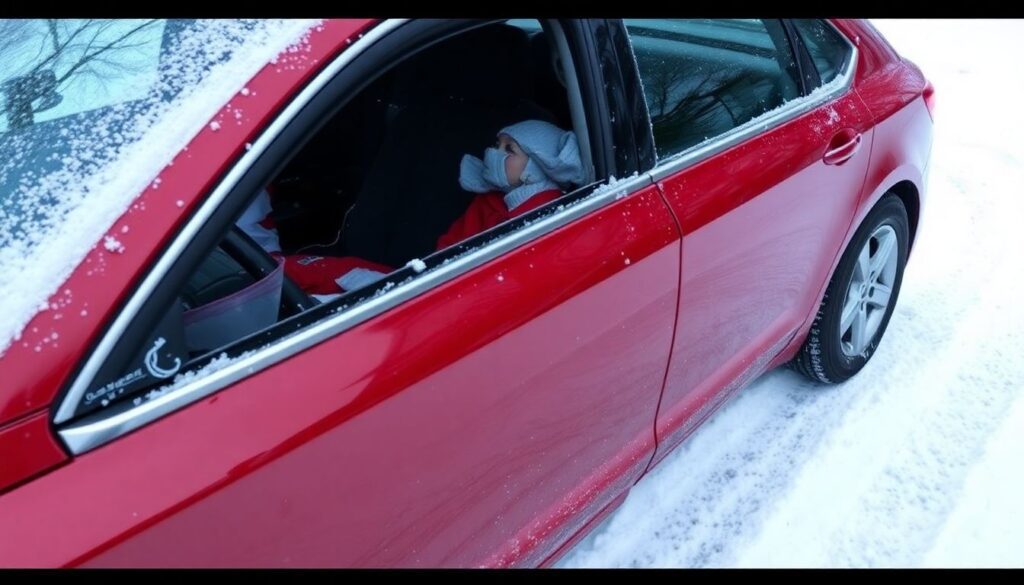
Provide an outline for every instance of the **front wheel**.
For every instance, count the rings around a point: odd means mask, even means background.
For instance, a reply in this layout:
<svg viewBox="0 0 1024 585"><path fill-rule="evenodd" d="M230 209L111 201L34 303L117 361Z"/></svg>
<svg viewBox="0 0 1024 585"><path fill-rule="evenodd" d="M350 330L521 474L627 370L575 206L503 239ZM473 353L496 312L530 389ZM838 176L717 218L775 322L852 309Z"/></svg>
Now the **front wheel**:
<svg viewBox="0 0 1024 585"><path fill-rule="evenodd" d="M792 363L794 369L814 380L827 383L841 383L856 374L872 356L884 333L896 303L907 257L909 240L908 216L902 200L891 194L884 197L866 217L848 245L828 286L807 338Z"/></svg>

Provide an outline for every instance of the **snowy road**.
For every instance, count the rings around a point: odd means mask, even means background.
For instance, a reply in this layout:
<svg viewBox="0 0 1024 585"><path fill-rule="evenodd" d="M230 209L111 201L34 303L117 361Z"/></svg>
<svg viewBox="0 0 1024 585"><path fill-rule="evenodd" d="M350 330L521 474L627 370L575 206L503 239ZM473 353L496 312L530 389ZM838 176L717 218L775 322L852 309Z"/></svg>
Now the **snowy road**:
<svg viewBox="0 0 1024 585"><path fill-rule="evenodd" d="M1024 566L1024 286L1024 114L1017 101L1024 93L1024 21L942 21L874 21L899 52L917 63L936 87L937 117L929 193L922 226L890 327L874 358L856 378L838 387L817 387L789 371L776 370L754 382L636 487L622 507L560 562L560 566Z"/></svg>

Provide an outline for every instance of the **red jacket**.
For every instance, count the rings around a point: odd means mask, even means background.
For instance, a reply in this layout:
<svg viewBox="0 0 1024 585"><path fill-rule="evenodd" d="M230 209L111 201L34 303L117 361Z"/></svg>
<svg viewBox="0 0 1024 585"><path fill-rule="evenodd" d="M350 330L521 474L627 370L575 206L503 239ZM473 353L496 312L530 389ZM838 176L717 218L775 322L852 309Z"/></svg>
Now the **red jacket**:
<svg viewBox="0 0 1024 585"><path fill-rule="evenodd" d="M511 211L509 211L504 201L502 193L496 191L482 194L475 197L463 215L454 222L446 233L438 238L436 249L439 250L473 236L509 219L526 213L556 199L563 194L558 188L537 193Z"/></svg>
<svg viewBox="0 0 1024 585"><path fill-rule="evenodd" d="M509 219L526 213L560 197L562 193L558 188L537 193L511 211L507 208L501 192L496 191L477 195L462 216L453 223L447 232L438 238L436 249L439 250L473 236ZM304 255L285 256L285 274L309 294L333 294L345 291L334 281L354 268L363 268L385 273L391 272L393 268L354 257L327 257Z"/></svg>
<svg viewBox="0 0 1024 585"><path fill-rule="evenodd" d="M336 279L346 274L354 268L361 268L386 273L392 272L393 268L353 256L335 257L328 257L312 255L291 255L285 257L285 274L291 279L304 291L309 294L337 294L345 291L336 283Z"/></svg>

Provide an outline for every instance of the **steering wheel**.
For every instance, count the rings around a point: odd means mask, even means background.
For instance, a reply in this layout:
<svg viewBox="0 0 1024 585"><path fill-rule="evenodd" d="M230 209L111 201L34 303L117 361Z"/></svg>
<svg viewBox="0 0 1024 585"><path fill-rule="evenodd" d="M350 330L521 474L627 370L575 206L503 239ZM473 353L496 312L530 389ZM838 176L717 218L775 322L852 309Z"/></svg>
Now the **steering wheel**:
<svg viewBox="0 0 1024 585"><path fill-rule="evenodd" d="M258 280L278 268L278 262L240 228L233 226L231 230L226 234L220 245L222 249ZM305 311L318 304L314 299L307 294L291 279L285 276L283 283L281 297L281 318L286 318Z"/></svg>

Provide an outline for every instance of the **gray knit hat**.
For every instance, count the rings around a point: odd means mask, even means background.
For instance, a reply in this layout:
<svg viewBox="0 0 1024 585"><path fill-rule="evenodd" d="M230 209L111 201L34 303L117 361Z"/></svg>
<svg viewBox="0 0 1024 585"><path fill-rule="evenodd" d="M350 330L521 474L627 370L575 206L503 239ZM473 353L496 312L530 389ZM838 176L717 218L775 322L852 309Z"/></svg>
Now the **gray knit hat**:
<svg viewBox="0 0 1024 585"><path fill-rule="evenodd" d="M497 189L505 191L526 189L535 193L538 189L559 188L582 185L585 180L577 139L573 131L565 131L550 123L538 120L528 120L503 128L498 134L506 134L516 141L528 157L528 162L521 176L524 185L514 189L503 180L503 168L491 169L479 158L466 154L460 162L460 185L466 190L480 193Z"/></svg>
<svg viewBox="0 0 1024 585"><path fill-rule="evenodd" d="M574 132L563 130L552 124L539 120L528 120L503 128L498 134L506 134L515 140L523 150L548 178L561 186L574 185L582 185L585 179L577 139ZM524 177L524 182L531 182L528 177Z"/></svg>

